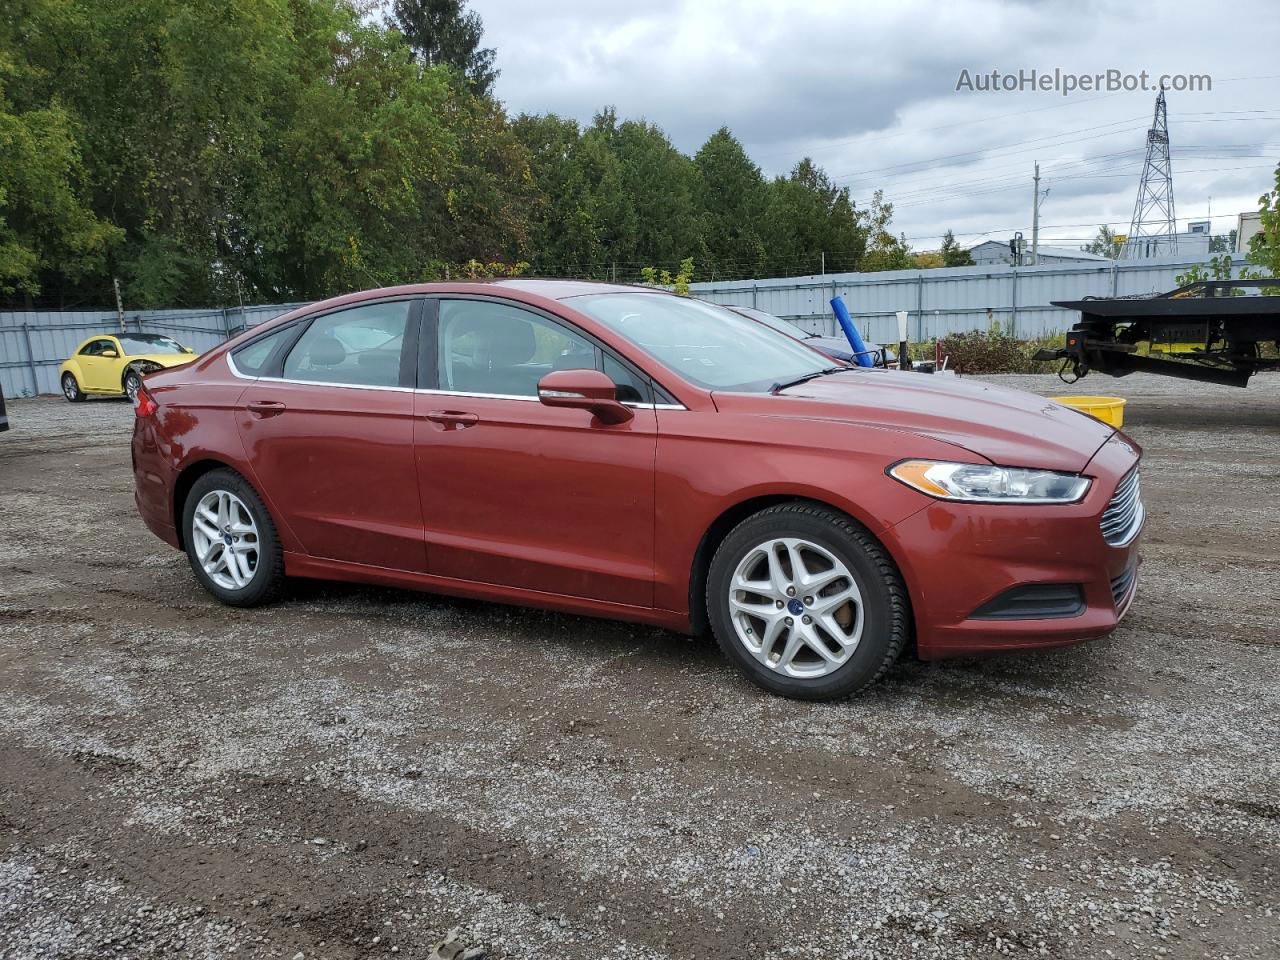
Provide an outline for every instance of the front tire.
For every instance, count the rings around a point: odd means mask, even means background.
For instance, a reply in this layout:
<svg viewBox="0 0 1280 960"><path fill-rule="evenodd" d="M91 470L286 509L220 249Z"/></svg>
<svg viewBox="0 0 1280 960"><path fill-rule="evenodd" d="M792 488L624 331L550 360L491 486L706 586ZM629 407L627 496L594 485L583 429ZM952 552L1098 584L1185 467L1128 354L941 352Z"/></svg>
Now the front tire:
<svg viewBox="0 0 1280 960"><path fill-rule="evenodd" d="M911 619L907 592L894 563L875 539L861 525L839 512L812 502L794 501L767 508L742 521L721 543L712 560L707 587L708 614L715 637L726 657L755 683L774 693L803 700L831 700L853 695L882 676L896 660L909 640Z"/></svg>
<svg viewBox="0 0 1280 960"><path fill-rule="evenodd" d="M131 369L127 371L123 380L123 387L124 393L131 403L136 403L138 393L142 385L142 381L141 376L136 369Z"/></svg>
<svg viewBox="0 0 1280 960"><path fill-rule="evenodd" d="M239 607L251 607L267 602L276 595L283 581L284 563L279 538L273 522L260 497L245 479L230 469L218 468L198 478L188 494L183 511L184 542L191 567L201 585L223 603Z"/></svg>
<svg viewBox="0 0 1280 960"><path fill-rule="evenodd" d="M84 401L85 396L78 383L75 377L72 373L68 372L63 374L61 381L62 392L65 398L70 402L76 403Z"/></svg>

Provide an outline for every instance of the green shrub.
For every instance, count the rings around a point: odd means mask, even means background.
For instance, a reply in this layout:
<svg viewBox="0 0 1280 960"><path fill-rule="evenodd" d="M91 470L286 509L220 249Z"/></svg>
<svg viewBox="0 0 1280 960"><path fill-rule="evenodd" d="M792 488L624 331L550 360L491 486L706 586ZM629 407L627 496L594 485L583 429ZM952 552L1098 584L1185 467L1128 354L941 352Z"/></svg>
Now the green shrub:
<svg viewBox="0 0 1280 960"><path fill-rule="evenodd" d="M948 358L947 367L963 374L1037 373L1046 371L1046 366L1032 359L1035 352L1043 346L1061 346L1061 337L1044 338L1034 341L1024 341L994 329L989 331L972 331L948 335L939 341L941 357Z"/></svg>

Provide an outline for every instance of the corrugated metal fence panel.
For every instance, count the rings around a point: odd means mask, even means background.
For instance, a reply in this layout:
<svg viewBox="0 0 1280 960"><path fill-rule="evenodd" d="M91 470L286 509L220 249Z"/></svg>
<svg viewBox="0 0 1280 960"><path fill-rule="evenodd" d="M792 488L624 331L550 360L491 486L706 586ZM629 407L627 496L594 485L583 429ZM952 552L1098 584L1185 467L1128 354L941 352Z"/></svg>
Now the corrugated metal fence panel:
<svg viewBox="0 0 1280 960"><path fill-rule="evenodd" d="M1177 257L1147 260L1027 267L989 266L846 274L692 284L691 293L715 302L754 307L795 321L806 329L828 335L839 335L828 301L838 293L843 296L857 324L868 339L882 343L898 341L896 310L907 310L909 338L920 341L956 332L987 328L995 324L1020 337L1031 338L1065 331L1078 319L1076 313L1051 306L1051 301L1158 293L1177 287L1177 276L1198 262ZM35 312L0 312L0 383L7 397L59 392L56 367L84 340L95 333L119 330L115 311L39 311ZM131 331L166 333L202 352L223 341L229 334L280 315L302 304L269 304L211 310L158 310L126 313L126 327Z"/></svg>
<svg viewBox="0 0 1280 960"><path fill-rule="evenodd" d="M1031 267L989 266L881 272L691 284L691 294L716 302L753 307L794 321L806 329L828 335L840 335L828 303L837 293L843 296L859 329L869 339L881 343L898 341L896 311L907 310L909 338L918 341L997 325L1019 337L1032 338L1064 332L1078 319L1077 313L1052 306L1052 301L1162 293L1178 287L1177 277L1200 261L1174 257L1138 261L1088 262ZM1246 262L1238 256L1237 267Z"/></svg>
<svg viewBox="0 0 1280 960"><path fill-rule="evenodd" d="M0 386L7 397L60 392L57 376L57 368L84 340L95 334L120 332L120 323L115 311L0 311ZM135 311L124 314L126 331L168 334L199 352L210 349L245 327L254 326L303 304L237 306L224 309Z"/></svg>

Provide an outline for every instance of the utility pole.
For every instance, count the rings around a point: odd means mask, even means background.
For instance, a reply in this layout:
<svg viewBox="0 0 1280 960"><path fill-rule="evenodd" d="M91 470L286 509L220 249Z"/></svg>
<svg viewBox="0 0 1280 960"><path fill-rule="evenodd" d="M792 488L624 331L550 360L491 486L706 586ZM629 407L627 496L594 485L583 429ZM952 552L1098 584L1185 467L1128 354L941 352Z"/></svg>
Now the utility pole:
<svg viewBox="0 0 1280 960"><path fill-rule="evenodd" d="M825 275L825 251L821 251L821 275Z"/></svg>
<svg viewBox="0 0 1280 960"><path fill-rule="evenodd" d="M118 320L121 334L126 333L126 325L122 302L118 277L113 277L113 283Z"/></svg>
<svg viewBox="0 0 1280 960"><path fill-rule="evenodd" d="M1038 161L1034 166L1033 191L1033 213L1032 236L1032 248L1030 266L1038 265L1038 237L1039 229L1040 193L1039 185L1040 179Z"/></svg>

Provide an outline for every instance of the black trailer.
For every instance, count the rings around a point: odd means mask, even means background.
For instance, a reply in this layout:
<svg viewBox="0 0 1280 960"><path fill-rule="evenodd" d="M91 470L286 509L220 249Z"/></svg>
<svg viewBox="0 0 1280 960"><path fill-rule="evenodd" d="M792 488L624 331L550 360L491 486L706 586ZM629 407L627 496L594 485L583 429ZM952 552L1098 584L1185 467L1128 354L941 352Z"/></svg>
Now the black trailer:
<svg viewBox="0 0 1280 960"><path fill-rule="evenodd" d="M1070 370L1077 379L1095 370L1120 377L1138 371L1242 387L1246 386L1251 375L1261 370L1280 369L1280 278L1256 280L1201 281L1156 297L1126 299L1091 299L1057 302L1053 305L1081 311L1080 321L1068 332L1064 349L1038 351L1036 359L1044 361L1063 360L1062 377Z"/></svg>

